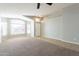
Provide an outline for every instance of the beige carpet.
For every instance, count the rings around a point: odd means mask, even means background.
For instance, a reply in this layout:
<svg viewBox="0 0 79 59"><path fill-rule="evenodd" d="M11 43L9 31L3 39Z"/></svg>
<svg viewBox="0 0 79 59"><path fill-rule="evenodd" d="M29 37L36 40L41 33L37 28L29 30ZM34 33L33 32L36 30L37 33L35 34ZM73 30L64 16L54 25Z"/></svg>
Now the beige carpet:
<svg viewBox="0 0 79 59"><path fill-rule="evenodd" d="M29 38L23 37L19 37L21 38L13 38L6 40L0 44L0 56L79 56L79 52L74 51L69 49L58 46L54 44L51 44L45 41L38 39Z"/></svg>

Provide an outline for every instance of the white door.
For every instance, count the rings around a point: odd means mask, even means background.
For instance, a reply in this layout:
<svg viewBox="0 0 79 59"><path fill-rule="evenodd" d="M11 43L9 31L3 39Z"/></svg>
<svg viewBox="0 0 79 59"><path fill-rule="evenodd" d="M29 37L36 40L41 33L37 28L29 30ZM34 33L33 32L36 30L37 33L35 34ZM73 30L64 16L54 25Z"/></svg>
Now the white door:
<svg viewBox="0 0 79 59"><path fill-rule="evenodd" d="M35 36L40 36L40 23L35 23Z"/></svg>

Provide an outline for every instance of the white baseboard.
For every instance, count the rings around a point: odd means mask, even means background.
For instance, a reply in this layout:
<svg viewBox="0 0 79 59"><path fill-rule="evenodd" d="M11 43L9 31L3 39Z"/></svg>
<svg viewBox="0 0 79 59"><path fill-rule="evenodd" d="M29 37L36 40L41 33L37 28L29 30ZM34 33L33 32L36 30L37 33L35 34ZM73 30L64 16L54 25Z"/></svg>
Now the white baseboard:
<svg viewBox="0 0 79 59"><path fill-rule="evenodd" d="M65 40L58 38L54 38L44 37L46 38L58 40L64 42L74 44L79 45L79 43L75 42L72 42Z"/></svg>
<svg viewBox="0 0 79 59"><path fill-rule="evenodd" d="M79 43L75 42L65 41L67 40L59 39L62 41L68 43L79 45Z"/></svg>
<svg viewBox="0 0 79 59"><path fill-rule="evenodd" d="M55 37L55 39L53 38L41 37L45 39L42 39L50 43L61 46L62 47L63 47L74 50L79 52L79 43L71 42L60 39L56 39Z"/></svg>

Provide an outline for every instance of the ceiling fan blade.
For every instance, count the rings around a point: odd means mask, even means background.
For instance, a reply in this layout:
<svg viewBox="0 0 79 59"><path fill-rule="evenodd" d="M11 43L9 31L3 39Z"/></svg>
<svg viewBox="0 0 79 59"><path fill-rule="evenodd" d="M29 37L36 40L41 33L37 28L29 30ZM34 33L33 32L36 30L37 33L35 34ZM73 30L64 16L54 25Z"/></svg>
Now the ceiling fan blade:
<svg viewBox="0 0 79 59"><path fill-rule="evenodd" d="M45 3L51 6L53 3Z"/></svg>
<svg viewBox="0 0 79 59"><path fill-rule="evenodd" d="M41 8L40 7L40 3L37 3L37 9Z"/></svg>

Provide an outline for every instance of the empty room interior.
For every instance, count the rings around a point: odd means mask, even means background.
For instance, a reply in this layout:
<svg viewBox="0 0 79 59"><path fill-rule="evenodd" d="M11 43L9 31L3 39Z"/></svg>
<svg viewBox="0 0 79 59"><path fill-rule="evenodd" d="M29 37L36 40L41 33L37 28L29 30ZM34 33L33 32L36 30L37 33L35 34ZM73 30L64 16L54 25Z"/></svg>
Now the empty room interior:
<svg viewBox="0 0 79 59"><path fill-rule="evenodd" d="M0 3L0 56L79 56L79 3Z"/></svg>

